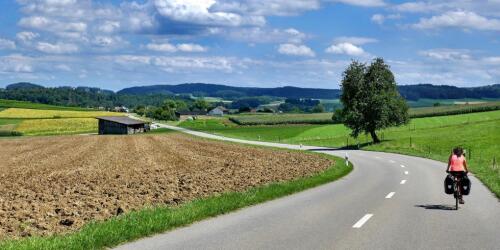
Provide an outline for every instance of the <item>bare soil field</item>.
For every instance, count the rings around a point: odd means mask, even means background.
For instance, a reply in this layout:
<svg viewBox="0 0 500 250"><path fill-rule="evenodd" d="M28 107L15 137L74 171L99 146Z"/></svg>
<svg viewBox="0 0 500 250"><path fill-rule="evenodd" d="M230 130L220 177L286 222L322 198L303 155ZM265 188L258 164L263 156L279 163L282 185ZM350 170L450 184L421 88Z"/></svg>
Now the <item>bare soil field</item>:
<svg viewBox="0 0 500 250"><path fill-rule="evenodd" d="M295 152L281 151L210 141L177 134L114 136L71 136L4 139L0 140L0 238L29 236L71 232L80 228L88 221L106 219L131 210L139 209L145 206L163 204L174 205L198 198L230 191L242 191L255 186L312 175L329 167L334 162L319 156Z"/></svg>

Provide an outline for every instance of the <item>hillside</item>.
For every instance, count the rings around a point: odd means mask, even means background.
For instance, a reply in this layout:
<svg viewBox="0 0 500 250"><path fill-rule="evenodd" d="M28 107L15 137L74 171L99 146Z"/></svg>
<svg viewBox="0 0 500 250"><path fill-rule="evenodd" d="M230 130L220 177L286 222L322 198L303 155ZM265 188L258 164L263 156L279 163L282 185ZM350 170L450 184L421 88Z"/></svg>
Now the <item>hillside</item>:
<svg viewBox="0 0 500 250"><path fill-rule="evenodd" d="M194 83L184 83L186 84L170 85L162 85L142 86L127 88L121 90L116 93L121 94L132 94L139 95L157 93L181 94L185 93L196 94L202 94L206 96L221 97L225 98L230 97L255 96L272 96L290 98L304 98L327 99L333 99L338 98L341 90L333 89L327 89L305 88L293 87L289 86L272 88L242 87L236 87L216 84Z"/></svg>

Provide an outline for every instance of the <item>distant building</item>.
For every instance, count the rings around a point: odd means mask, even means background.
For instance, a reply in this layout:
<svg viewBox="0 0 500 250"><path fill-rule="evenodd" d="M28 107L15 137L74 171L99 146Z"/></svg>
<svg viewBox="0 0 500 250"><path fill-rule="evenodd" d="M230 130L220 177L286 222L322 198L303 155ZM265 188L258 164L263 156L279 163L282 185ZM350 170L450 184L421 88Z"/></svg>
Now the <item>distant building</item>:
<svg viewBox="0 0 500 250"><path fill-rule="evenodd" d="M129 109L127 107L123 106L116 106L118 107L114 107L114 111L117 112L124 112L129 113Z"/></svg>
<svg viewBox="0 0 500 250"><path fill-rule="evenodd" d="M149 131L149 123L142 121L123 116L105 116L101 117L96 117L99 122L99 134L132 134L141 133Z"/></svg>
<svg viewBox="0 0 500 250"><path fill-rule="evenodd" d="M213 116L222 116L226 113L227 113L228 110L225 108L221 106L217 107L213 109L208 112L208 115Z"/></svg>

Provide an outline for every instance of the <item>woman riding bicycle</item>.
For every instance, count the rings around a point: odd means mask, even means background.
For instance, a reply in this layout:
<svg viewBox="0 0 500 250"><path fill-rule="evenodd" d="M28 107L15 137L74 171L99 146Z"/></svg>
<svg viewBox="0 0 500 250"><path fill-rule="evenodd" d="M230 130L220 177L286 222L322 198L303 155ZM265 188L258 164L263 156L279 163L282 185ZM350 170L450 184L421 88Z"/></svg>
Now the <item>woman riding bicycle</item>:
<svg viewBox="0 0 500 250"><path fill-rule="evenodd" d="M452 154L450 155L448 164L446 172L458 177L461 180L464 175L468 172L466 160L465 158L463 149L459 147L457 147L452 150ZM460 195L459 200L460 204L464 204L464 201L462 195L462 191L464 190L461 190ZM461 189L461 184L460 186L459 184L460 189Z"/></svg>

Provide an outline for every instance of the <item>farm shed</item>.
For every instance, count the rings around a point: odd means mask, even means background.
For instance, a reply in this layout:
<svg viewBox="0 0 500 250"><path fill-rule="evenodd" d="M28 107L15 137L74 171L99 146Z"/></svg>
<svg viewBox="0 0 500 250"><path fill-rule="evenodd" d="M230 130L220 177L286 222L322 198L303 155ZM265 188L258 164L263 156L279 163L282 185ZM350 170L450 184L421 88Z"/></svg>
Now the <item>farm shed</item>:
<svg viewBox="0 0 500 250"><path fill-rule="evenodd" d="M223 116L224 114L227 110L225 108L221 107L217 107L208 112L208 115L213 116Z"/></svg>
<svg viewBox="0 0 500 250"><path fill-rule="evenodd" d="M142 121L123 116L104 116L100 117L96 117L99 122L98 128L99 134L130 134L141 133L145 132L149 130L149 123Z"/></svg>

